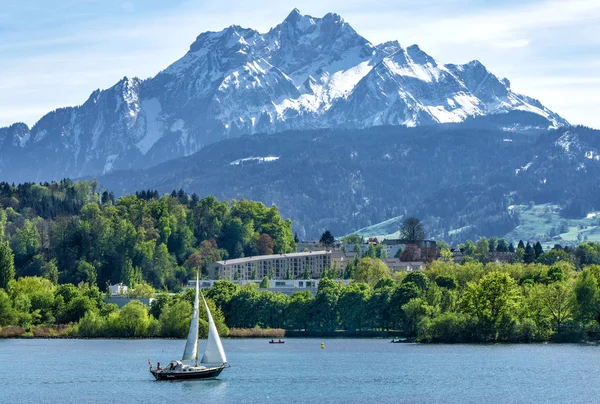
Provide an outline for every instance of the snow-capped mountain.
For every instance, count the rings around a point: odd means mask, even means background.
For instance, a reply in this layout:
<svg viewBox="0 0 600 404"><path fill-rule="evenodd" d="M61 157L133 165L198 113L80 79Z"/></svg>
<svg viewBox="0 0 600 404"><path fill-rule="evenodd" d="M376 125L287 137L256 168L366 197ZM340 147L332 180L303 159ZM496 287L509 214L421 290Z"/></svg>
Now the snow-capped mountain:
<svg viewBox="0 0 600 404"><path fill-rule="evenodd" d="M145 80L125 78L107 90L96 90L82 106L58 109L46 115L30 129L21 123L0 130L0 176L14 181L37 180L98 175L122 168L148 167L169 159L192 154L208 144L231 136L296 129L334 128L359 128L381 125L401 125L412 126L463 121L471 117L509 112L517 110L530 112L546 119L548 128L567 125L566 121L534 99L512 92L509 81L497 78L477 61L462 65L442 64L414 45L404 49L397 41L374 45L361 36L337 14L330 13L321 18L314 18L294 10L283 22L265 33L233 25L219 32L206 32L198 36L186 55L152 78Z"/></svg>

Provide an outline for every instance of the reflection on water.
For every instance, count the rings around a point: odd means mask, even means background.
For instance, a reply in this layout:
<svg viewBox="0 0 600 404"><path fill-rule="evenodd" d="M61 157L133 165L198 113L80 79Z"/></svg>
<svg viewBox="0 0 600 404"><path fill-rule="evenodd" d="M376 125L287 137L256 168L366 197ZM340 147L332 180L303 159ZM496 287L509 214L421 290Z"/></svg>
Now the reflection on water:
<svg viewBox="0 0 600 404"><path fill-rule="evenodd" d="M204 391L207 389L211 389L211 393L216 393L224 391L227 387L227 380L213 379L215 380L205 380L185 381L185 380L177 382L178 381L170 381L170 383L181 383L184 391L188 391L192 392L199 391Z"/></svg>
<svg viewBox="0 0 600 404"><path fill-rule="evenodd" d="M579 345L443 345L389 344L388 340L327 340L325 350L320 349L320 340L306 339L288 339L283 346L270 346L266 340L225 340L224 345L232 367L224 370L217 380L156 381L148 371L147 358L155 362L167 363L180 355L184 341L174 340L0 340L0 403L120 403L200 401L214 403L375 403L496 403L553 402L586 403L597 402L600 386L593 381L600 377L600 347Z"/></svg>

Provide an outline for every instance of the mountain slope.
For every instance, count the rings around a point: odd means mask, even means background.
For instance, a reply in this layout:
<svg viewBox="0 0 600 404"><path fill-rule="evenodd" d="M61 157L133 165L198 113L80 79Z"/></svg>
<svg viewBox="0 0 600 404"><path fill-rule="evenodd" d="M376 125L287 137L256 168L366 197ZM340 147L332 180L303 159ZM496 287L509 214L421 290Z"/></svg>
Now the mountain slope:
<svg viewBox="0 0 600 404"><path fill-rule="evenodd" d="M319 130L239 137L210 145L192 156L178 159L144 170L111 173L98 178L102 185L120 194L142 189L157 189L160 193L182 188L188 192L228 199L248 198L277 205L284 216L292 219L296 230L301 236L316 237L326 228L340 235L402 215L415 215L424 219L431 234L453 240L510 233L520 222L519 216L508 207L515 205L554 203L564 207L561 216L579 218L600 209L600 190L596 184L600 171L600 132L580 127L549 131L537 136L506 132L502 129L483 129L468 123L410 128L384 126L360 130Z"/></svg>
<svg viewBox="0 0 600 404"><path fill-rule="evenodd" d="M0 130L0 175L7 181L29 181L102 174L119 169L148 167L173 158L189 155L216 141L245 134L282 132L287 130L329 128L361 128L377 125L418 126L437 123L461 122L468 118L525 110L543 118L518 123L522 126L543 128L567 125L566 121L533 99L512 92L508 79L499 80L477 61L462 65L443 65L414 45L404 49L395 40L375 46L361 36L337 14L330 13L321 18L310 17L294 10L284 21L265 34L235 25L218 32L207 32L198 36L186 55L152 78L145 80L125 78L109 89L95 91L82 106L59 109L46 115L31 128L18 124Z"/></svg>

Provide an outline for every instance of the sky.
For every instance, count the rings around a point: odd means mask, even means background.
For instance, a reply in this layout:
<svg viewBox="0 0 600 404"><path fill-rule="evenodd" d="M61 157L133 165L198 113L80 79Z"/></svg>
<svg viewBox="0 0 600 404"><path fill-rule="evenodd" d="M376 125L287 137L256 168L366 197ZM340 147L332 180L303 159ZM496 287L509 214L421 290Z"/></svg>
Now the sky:
<svg viewBox="0 0 600 404"><path fill-rule="evenodd" d="M23 121L31 126L46 113L60 107L82 104L96 88L109 88L124 76L145 78L151 77L184 55L198 34L207 31L217 31L234 24L264 32L279 23L296 7L303 14L321 17L328 12L338 13L361 35L374 44L397 39L403 47L415 44L442 63L465 63L474 59L480 60L495 76L509 78L513 91L534 97L572 123L600 128L600 0L425 0L415 1L393 0L307 0L299 1L231 0L226 1L152 0L19 0L0 7L0 127Z"/></svg>

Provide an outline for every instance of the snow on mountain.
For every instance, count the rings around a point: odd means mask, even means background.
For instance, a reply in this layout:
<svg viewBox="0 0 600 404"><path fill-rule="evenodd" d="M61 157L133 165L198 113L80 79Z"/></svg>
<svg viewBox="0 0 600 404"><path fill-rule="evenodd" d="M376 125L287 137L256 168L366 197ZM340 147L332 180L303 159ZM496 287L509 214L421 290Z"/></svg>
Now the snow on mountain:
<svg viewBox="0 0 600 404"><path fill-rule="evenodd" d="M58 109L46 115L31 129L20 123L0 130L0 172L14 180L41 180L92 175L124 168L143 168L177 157L191 154L208 144L229 137L262 132L334 127L366 127L376 125L399 125L414 126L450 122L461 122L470 117L510 112L517 110L531 112L546 119L549 127L568 125L566 121L534 99L512 92L508 79L500 80L477 61L462 65L444 65L425 53L416 44L404 49L396 40L374 45L361 36L337 14L330 13L321 18L303 15L295 8L284 21L265 33L233 25L221 31L201 33L183 57L152 78L143 81L136 78L125 78L107 90L96 90L82 106Z"/></svg>

